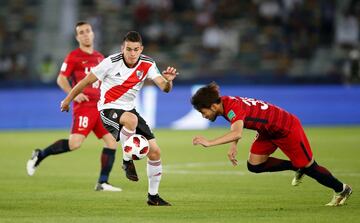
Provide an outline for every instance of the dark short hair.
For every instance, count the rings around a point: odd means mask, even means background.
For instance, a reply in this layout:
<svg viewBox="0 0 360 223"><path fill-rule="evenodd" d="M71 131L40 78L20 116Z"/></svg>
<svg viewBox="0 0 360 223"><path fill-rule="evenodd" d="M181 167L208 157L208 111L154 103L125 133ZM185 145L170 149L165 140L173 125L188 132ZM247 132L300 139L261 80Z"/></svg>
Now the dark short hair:
<svg viewBox="0 0 360 223"><path fill-rule="evenodd" d="M75 33L76 35L77 33L77 29L76 31L77 27L84 25L90 25L90 26L92 25L88 22L84 21L78 21L75 26L75 31L74 29Z"/></svg>
<svg viewBox="0 0 360 223"><path fill-rule="evenodd" d="M191 99L191 103L195 109L199 111L204 108L210 108L212 104L219 104L221 101L219 87L216 83L217 82L211 82L211 83L197 90L195 94L193 95Z"/></svg>
<svg viewBox="0 0 360 223"><path fill-rule="evenodd" d="M138 42L142 44L142 38L140 34L136 31L129 31L125 36L124 35L123 42L127 41L134 42Z"/></svg>

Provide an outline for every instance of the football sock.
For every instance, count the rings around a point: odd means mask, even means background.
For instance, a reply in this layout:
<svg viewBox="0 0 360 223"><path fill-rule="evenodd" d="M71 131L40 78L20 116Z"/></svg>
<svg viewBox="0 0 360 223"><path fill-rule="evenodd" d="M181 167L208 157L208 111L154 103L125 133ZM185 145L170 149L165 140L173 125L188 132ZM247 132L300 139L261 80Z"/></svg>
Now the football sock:
<svg viewBox="0 0 360 223"><path fill-rule="evenodd" d="M162 171L162 167L161 160L154 161L150 160L148 160L147 165L148 187L148 192L150 195L154 195L158 194L159 185L161 180Z"/></svg>
<svg viewBox="0 0 360 223"><path fill-rule="evenodd" d="M120 132L120 140L123 150L124 148L124 144L127 139L134 134L135 134L135 130L131 131L133 130L128 130L127 128L123 127L122 128ZM124 151L123 154L123 160L127 161L131 160L129 158L125 156Z"/></svg>
<svg viewBox="0 0 360 223"><path fill-rule="evenodd" d="M333 189L336 193L343 191L343 183L342 183L337 179L324 167L320 166L314 161L314 162L310 167L304 168L304 173L317 181L321 184L325 186Z"/></svg>
<svg viewBox="0 0 360 223"><path fill-rule="evenodd" d="M69 147L69 140L67 139L61 139L52 144L46 148L40 151L36 165L39 165L40 162L48 156L51 155L59 154L71 151Z"/></svg>
<svg viewBox="0 0 360 223"><path fill-rule="evenodd" d="M257 165L253 165L248 162L247 164L248 166L248 170L252 172L258 173L265 172L274 172L288 170L293 170L295 171L299 168L294 167L291 162L292 161L284 160L272 157L269 157L266 162Z"/></svg>
<svg viewBox="0 0 360 223"><path fill-rule="evenodd" d="M109 175L112 169L115 158L115 154L116 150L104 147L102 151L101 158L101 169L100 176L98 182L101 183L108 182Z"/></svg>

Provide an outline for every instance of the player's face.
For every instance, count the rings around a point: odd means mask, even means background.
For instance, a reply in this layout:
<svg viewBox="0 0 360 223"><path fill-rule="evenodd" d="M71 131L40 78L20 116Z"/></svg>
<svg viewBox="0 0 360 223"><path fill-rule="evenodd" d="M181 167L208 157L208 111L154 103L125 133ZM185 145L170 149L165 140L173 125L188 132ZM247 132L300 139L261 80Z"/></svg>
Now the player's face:
<svg viewBox="0 0 360 223"><path fill-rule="evenodd" d="M93 34L92 28L89 24L86 24L76 27L76 38L79 43L80 46L90 47L93 46L94 36L94 32Z"/></svg>
<svg viewBox="0 0 360 223"><path fill-rule="evenodd" d="M130 66L132 66L136 64L143 50L143 47L141 43L139 42L135 42L125 41L122 47L123 55L126 63Z"/></svg>
<svg viewBox="0 0 360 223"><path fill-rule="evenodd" d="M200 109L200 113L202 114L203 118L205 118L213 122L216 120L217 116L217 114L216 110L215 110L211 107L209 108L204 108Z"/></svg>

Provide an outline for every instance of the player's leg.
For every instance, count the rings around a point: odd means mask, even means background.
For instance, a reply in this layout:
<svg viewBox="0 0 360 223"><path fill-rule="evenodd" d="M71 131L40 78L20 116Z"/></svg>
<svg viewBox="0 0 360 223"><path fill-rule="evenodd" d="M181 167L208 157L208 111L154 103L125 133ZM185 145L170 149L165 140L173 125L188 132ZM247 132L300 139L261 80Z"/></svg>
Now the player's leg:
<svg viewBox="0 0 360 223"><path fill-rule="evenodd" d="M324 167L317 164L316 161L313 161L312 164L304 168L303 167L303 172L308 176L309 176L314 179L321 184L325 186L334 190L334 194L332 200L327 204L325 205L330 206L334 206L343 205L348 198L351 194L352 190L350 186L345 184L340 181L335 177L332 174L329 170Z"/></svg>
<svg viewBox="0 0 360 223"><path fill-rule="evenodd" d="M100 115L102 122L104 126L112 135L116 140L121 142L122 147L125 142L129 137L135 133L137 123L137 119L136 115L131 112L135 111L126 111L119 109L105 109L100 111ZM135 166L132 160L130 160L123 155L123 163L122 167L124 170L127 178L133 181L137 181L138 179ZM125 126L122 125L125 124Z"/></svg>
<svg viewBox="0 0 360 223"><path fill-rule="evenodd" d="M148 155L147 165L148 187L148 202L147 200L148 205L161 206L170 206L170 203L164 200L160 197L158 192L161 179L162 175L162 170L161 155L160 148L157 143L154 135L144 119L135 111L138 118L138 125L136 129L136 133L142 135L149 141L149 145L150 149Z"/></svg>
<svg viewBox="0 0 360 223"><path fill-rule="evenodd" d="M344 204L346 200L352 193L351 187L341 182L336 178L332 175L330 171L324 167L319 165L314 161L311 148L306 135L299 121L296 121L293 126L293 131L289 134L287 138L279 142L281 150L289 157L292 162L294 166L300 168L301 172L310 177L314 179L321 184L325 186L334 190L334 196L332 201L327 205L331 206L335 206Z"/></svg>
<svg viewBox="0 0 360 223"><path fill-rule="evenodd" d="M270 172L274 172L288 170L297 170L290 161L276 158L269 156L277 149L277 145L272 142L268 136L262 134L258 134L257 137L252 145L249 156L247 164L248 170L255 173Z"/></svg>
<svg viewBox="0 0 360 223"><path fill-rule="evenodd" d="M38 149L34 150L31 159L27 163L27 169L28 175L32 176L35 172L40 163L46 158L51 155L55 155L69 152L78 149L82 144L86 137L91 131L94 125L94 120L93 120L87 116L87 108L82 108L77 110L73 117L73 120L71 132L69 139L61 139L55 142L42 150Z"/></svg>
<svg viewBox="0 0 360 223"><path fill-rule="evenodd" d="M85 136L78 134L71 134L69 138L70 139L61 139L57 141L45 148L41 150L42 149L37 149L33 151L31 158L28 160L27 165L27 172L29 176L31 176L35 173L36 169L44 159L51 155L55 155L64 153L69 152L78 148L79 148L82 142L85 138Z"/></svg>
<svg viewBox="0 0 360 223"><path fill-rule="evenodd" d="M117 147L117 143L113 136L105 129L99 115L98 111L93 115L97 115L97 120L96 124L93 129L93 131L97 137L98 139L102 139L104 142L104 146L102 150L100 159L101 165L100 175L98 179L98 181L95 187L96 192L97 191L110 191L115 192L122 191L121 188L116 187L112 186L109 182L109 176L112 169L115 158L116 149Z"/></svg>
<svg viewBox="0 0 360 223"><path fill-rule="evenodd" d="M119 122L122 127L119 134L119 138L122 146L122 148L124 148L124 144L127 139L134 134L135 134L138 123L138 118L135 113L129 112L124 112L121 116L119 120ZM127 178L132 181L138 181L138 178L135 166L132 160L125 156L124 151L123 153L123 163L122 167L125 172Z"/></svg>
<svg viewBox="0 0 360 223"><path fill-rule="evenodd" d="M149 140L150 151L149 152L147 156L148 156L147 166L148 186L148 202L147 200L148 205L161 206L170 206L171 204L164 200L160 197L158 191L159 191L159 187L162 175L162 170L161 155L160 148L156 142L155 138Z"/></svg>

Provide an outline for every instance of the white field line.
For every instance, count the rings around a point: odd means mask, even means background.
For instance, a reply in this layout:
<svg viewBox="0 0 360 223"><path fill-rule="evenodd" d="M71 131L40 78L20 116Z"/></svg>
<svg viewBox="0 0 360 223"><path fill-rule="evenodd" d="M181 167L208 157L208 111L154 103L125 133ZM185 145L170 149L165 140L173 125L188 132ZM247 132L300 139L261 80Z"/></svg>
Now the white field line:
<svg viewBox="0 0 360 223"><path fill-rule="evenodd" d="M230 162L198 162L196 163L184 163L164 165L163 167L164 171L164 174L169 174L192 175L253 175L255 174L250 172L245 169L243 171L233 170L196 170L191 168L204 167L231 167ZM336 176L360 177L360 173L354 172L349 172L333 171L333 174ZM294 172L290 171L283 171L279 172L267 173L262 173L263 175L267 175L276 174L284 176L292 176ZM239 161L240 166L244 166L240 164L247 162L244 159ZM233 168L239 168L238 166Z"/></svg>

